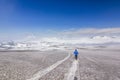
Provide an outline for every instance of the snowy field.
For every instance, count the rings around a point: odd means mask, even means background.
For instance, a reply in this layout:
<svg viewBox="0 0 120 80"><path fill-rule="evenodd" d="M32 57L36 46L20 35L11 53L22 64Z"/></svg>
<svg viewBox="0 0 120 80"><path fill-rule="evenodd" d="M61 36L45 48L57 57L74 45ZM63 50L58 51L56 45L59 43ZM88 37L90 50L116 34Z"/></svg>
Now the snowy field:
<svg viewBox="0 0 120 80"><path fill-rule="evenodd" d="M81 52L79 56L79 61L77 62L79 62L78 66L79 64L78 69L79 69L78 72L80 74L76 75L78 76L78 79L76 80L120 80L120 49L97 49L95 50L78 50Z"/></svg>
<svg viewBox="0 0 120 80"><path fill-rule="evenodd" d="M0 54L0 80L120 80L120 49L117 47L116 49L115 47L111 49L111 47L105 48L101 47L93 48L81 48L81 47L78 49L79 53L79 57L77 61L75 60L74 59L74 55L73 57L72 53L74 49L75 48L64 51L60 50L39 51L10 51L12 52L5 51L1 51Z"/></svg>
<svg viewBox="0 0 120 80"><path fill-rule="evenodd" d="M110 49L106 48L102 49L98 48L100 49L79 49L80 54L79 55L79 59L76 61L75 61L73 56L70 57L67 61L63 62L64 63L60 65L60 66L53 70L51 72L44 76L40 79L38 80L120 80L120 49L115 49L117 48L113 49L109 48Z"/></svg>
<svg viewBox="0 0 120 80"><path fill-rule="evenodd" d="M25 79L29 78L38 71L47 67L55 63L60 60L61 60L67 56L69 54L63 51L53 50L53 51L51 50L49 51L4 51L0 52L0 80L27 80Z"/></svg>

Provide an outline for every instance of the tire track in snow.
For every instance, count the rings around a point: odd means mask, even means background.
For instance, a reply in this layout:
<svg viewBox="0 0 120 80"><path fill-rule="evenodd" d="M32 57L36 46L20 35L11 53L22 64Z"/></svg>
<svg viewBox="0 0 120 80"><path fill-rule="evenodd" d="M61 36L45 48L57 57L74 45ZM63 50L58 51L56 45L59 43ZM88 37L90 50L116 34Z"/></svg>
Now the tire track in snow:
<svg viewBox="0 0 120 80"><path fill-rule="evenodd" d="M75 74L77 70L78 61L76 60L74 60L72 64L72 66L69 70L69 71L66 76L64 80L74 80Z"/></svg>
<svg viewBox="0 0 120 80"><path fill-rule="evenodd" d="M68 56L62 60L56 62L55 64L51 65L51 66L39 71L35 74L34 74L32 78L28 79L25 80L39 80L40 78L48 73L59 65L65 61L70 57L70 54L68 54Z"/></svg>
<svg viewBox="0 0 120 80"><path fill-rule="evenodd" d="M94 58L84 57L95 64L99 66L101 66L101 65L97 63L101 63L100 62L96 62L98 61ZM115 75L111 75L110 78L112 79L113 78L115 80L120 80L120 78L119 77ZM107 72L109 71L104 70L104 68L102 69ZM101 68L102 68L103 67L101 67ZM105 72L104 71L104 73L105 73Z"/></svg>

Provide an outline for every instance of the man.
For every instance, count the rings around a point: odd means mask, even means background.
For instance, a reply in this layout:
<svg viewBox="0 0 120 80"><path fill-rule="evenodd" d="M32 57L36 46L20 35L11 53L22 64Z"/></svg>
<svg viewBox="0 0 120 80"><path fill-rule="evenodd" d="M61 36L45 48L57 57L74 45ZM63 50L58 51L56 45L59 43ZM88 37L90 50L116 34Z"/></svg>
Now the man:
<svg viewBox="0 0 120 80"><path fill-rule="evenodd" d="M79 52L78 54L78 52L76 48L74 52L75 58L77 60Z"/></svg>

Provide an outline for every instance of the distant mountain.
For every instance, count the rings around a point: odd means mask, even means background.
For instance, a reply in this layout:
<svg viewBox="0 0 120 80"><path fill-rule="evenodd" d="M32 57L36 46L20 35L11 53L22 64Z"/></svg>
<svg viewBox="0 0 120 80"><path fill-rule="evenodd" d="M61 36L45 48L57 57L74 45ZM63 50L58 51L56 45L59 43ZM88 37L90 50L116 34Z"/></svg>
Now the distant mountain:
<svg viewBox="0 0 120 80"><path fill-rule="evenodd" d="M62 47L63 45L61 43L48 41L44 41L40 40L42 41L27 41L17 42L11 41L13 42L1 42L0 45L0 49L5 50L9 50L7 49L12 50L41 50L54 49L58 49Z"/></svg>
<svg viewBox="0 0 120 80"><path fill-rule="evenodd" d="M78 38L74 39L66 39L54 38L56 37L52 38L46 38L40 39L28 40L27 38L27 40L15 42L16 41L1 42L0 45L0 49L4 49L17 50L38 50L53 49L62 49L67 46L72 45L70 46L75 45L77 45L88 46L86 45L90 46L94 46L98 45L99 46L112 45L116 45L120 44L120 37L102 36L95 36L91 37Z"/></svg>

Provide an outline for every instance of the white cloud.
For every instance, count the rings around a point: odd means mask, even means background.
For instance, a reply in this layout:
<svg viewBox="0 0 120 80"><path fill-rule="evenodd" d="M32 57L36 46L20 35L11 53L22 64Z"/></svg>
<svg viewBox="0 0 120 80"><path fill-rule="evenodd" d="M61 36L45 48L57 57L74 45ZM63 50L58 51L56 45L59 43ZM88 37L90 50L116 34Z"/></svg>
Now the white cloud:
<svg viewBox="0 0 120 80"><path fill-rule="evenodd" d="M57 32L56 35L52 36L49 36L45 37L47 36L40 37L42 36L38 37L40 36L34 36L36 35L32 34L24 38L23 37L21 41L28 42L38 42L42 41L51 42L60 43L64 43L79 44L96 44L111 43L115 43L113 42L118 43L120 43L120 34L119 36L120 32L120 28L112 28L96 29L92 28L90 29L77 29L79 30L72 29L67 31ZM59 36L58 34L59 32Z"/></svg>
<svg viewBox="0 0 120 80"><path fill-rule="evenodd" d="M103 35L107 35L111 36L109 35L116 36L120 35L120 28L104 28L100 29L94 28L87 28L85 29L80 29L72 30L68 31L70 30L62 32L61 31L61 35L73 37L76 36L90 36L101 35L105 36Z"/></svg>
<svg viewBox="0 0 120 80"><path fill-rule="evenodd" d="M79 34L93 34L106 33L120 33L120 28L104 28L100 29L94 28L87 28L85 29L79 29L67 31L64 33L69 34L74 34L72 33Z"/></svg>
<svg viewBox="0 0 120 80"><path fill-rule="evenodd" d="M120 42L120 28L104 28L100 29L94 28L88 28L84 29L72 29L60 32L59 33L60 37L59 35L60 38L58 40L58 35L56 41L60 42L61 40L61 42L77 44L77 43L84 44L96 44L109 43Z"/></svg>

